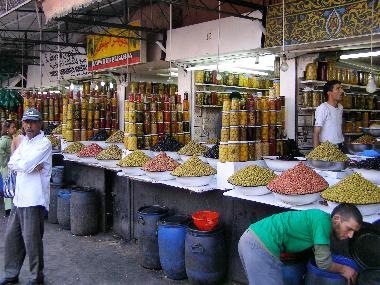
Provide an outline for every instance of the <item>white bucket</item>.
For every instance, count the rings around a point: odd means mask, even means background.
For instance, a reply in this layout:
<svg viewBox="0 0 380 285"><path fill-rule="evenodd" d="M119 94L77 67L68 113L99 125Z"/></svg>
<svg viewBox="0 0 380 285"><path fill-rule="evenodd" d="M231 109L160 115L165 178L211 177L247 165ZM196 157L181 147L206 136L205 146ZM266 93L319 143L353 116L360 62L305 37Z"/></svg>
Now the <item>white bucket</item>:
<svg viewBox="0 0 380 285"><path fill-rule="evenodd" d="M52 182L55 184L62 184L63 182L63 180L64 166L57 166L52 168L52 175L51 173Z"/></svg>

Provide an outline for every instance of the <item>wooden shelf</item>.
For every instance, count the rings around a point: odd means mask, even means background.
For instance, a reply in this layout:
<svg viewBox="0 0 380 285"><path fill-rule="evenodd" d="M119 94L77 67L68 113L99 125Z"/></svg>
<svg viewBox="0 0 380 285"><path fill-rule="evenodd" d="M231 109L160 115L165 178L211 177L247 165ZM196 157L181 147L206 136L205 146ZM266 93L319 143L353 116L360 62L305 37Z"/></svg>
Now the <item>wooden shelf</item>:
<svg viewBox="0 0 380 285"><path fill-rule="evenodd" d="M224 85L212 84L208 84L196 83L195 86L199 86L214 87L231 88L237 89L250 90L269 91L268 90L270 89L260 88L252 88L248 87L232 86ZM225 91L224 93L226 93Z"/></svg>

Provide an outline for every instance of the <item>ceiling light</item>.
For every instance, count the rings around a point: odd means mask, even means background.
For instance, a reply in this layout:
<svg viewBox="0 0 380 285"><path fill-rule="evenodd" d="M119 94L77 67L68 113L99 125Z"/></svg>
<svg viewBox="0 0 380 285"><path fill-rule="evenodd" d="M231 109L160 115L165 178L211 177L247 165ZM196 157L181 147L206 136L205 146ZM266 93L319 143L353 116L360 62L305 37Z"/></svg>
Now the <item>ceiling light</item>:
<svg viewBox="0 0 380 285"><path fill-rule="evenodd" d="M100 83L103 88L105 86L105 82L104 81L100 81L102 82Z"/></svg>
<svg viewBox="0 0 380 285"><path fill-rule="evenodd" d="M282 62L280 67L281 71L286 72L289 68L289 66L287 62L286 56L284 53L281 59Z"/></svg>
<svg viewBox="0 0 380 285"><path fill-rule="evenodd" d="M361 53L345 54L340 56L340 59L349 59L362 58L380 56L380 51L377 51L373 52L365 52Z"/></svg>
<svg viewBox="0 0 380 285"><path fill-rule="evenodd" d="M113 89L114 86L112 82L111 81L109 85L110 89Z"/></svg>

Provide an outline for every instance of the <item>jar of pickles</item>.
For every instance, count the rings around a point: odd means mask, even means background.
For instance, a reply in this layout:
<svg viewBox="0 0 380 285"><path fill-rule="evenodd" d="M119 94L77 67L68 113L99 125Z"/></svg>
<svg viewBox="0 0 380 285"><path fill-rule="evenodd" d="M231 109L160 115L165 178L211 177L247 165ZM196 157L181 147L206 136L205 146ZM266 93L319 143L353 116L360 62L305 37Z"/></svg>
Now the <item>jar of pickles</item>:
<svg viewBox="0 0 380 285"><path fill-rule="evenodd" d="M269 142L262 142L262 156L268 156L270 152L269 151Z"/></svg>
<svg viewBox="0 0 380 285"><path fill-rule="evenodd" d="M373 105L375 105L374 102L374 96L370 95L367 95L366 98L366 105L367 109L372 110L373 110L375 106Z"/></svg>
<svg viewBox="0 0 380 285"><path fill-rule="evenodd" d="M312 107L316 107L315 108L319 106L320 105L322 100L322 96L321 92L314 90L312 94Z"/></svg>
<svg viewBox="0 0 380 285"><path fill-rule="evenodd" d="M360 133L362 132L361 127L362 129L362 121L356 121L355 124L355 131L356 133Z"/></svg>
<svg viewBox="0 0 380 285"><path fill-rule="evenodd" d="M223 111L227 111L226 112L231 110L231 100L227 99L223 100Z"/></svg>
<svg viewBox="0 0 380 285"><path fill-rule="evenodd" d="M241 111L240 112L240 125L247 125L248 123L248 112L247 110L243 110Z"/></svg>
<svg viewBox="0 0 380 285"><path fill-rule="evenodd" d="M228 127L222 127L221 130L221 141L224 142L228 142L230 137L230 128Z"/></svg>
<svg viewBox="0 0 380 285"><path fill-rule="evenodd" d="M229 140L234 141L238 141L240 137L240 127L238 126L231 126L229 129Z"/></svg>
<svg viewBox="0 0 380 285"><path fill-rule="evenodd" d="M248 141L252 141L256 140L256 136L255 127L253 126L248 126L247 129L247 139Z"/></svg>
<svg viewBox="0 0 380 285"><path fill-rule="evenodd" d="M261 110L266 111L270 110L269 109L269 102L268 98L262 97L260 100Z"/></svg>
<svg viewBox="0 0 380 285"><path fill-rule="evenodd" d="M144 135L144 147L145 149L149 149L151 146L151 135Z"/></svg>
<svg viewBox="0 0 380 285"><path fill-rule="evenodd" d="M195 72L195 82L198 83L203 84L204 82L204 71L200 70L199 70Z"/></svg>
<svg viewBox="0 0 380 285"><path fill-rule="evenodd" d="M240 159L238 159L242 162L248 161L249 157L249 148L248 141L241 141L240 144Z"/></svg>
<svg viewBox="0 0 380 285"><path fill-rule="evenodd" d="M233 98L231 101L231 110L237 111L240 110L240 100L237 98Z"/></svg>
<svg viewBox="0 0 380 285"><path fill-rule="evenodd" d="M308 108L313 106L313 99L312 101L313 91L311 90L307 90L305 89L302 94L302 107L304 108Z"/></svg>
<svg viewBox="0 0 380 285"><path fill-rule="evenodd" d="M261 130L262 126L255 126L255 136L256 140L260 140L261 138Z"/></svg>
<svg viewBox="0 0 380 285"><path fill-rule="evenodd" d="M352 109L352 105L353 103L352 99L353 99L352 95L344 94L342 100L342 104L345 109Z"/></svg>
<svg viewBox="0 0 380 285"><path fill-rule="evenodd" d="M228 143L226 142L220 142L219 149L219 158L220 162L224 163L225 162L228 160Z"/></svg>
<svg viewBox="0 0 380 285"><path fill-rule="evenodd" d="M238 126L240 123L240 112L238 111L231 111L229 114L230 126Z"/></svg>
<svg viewBox="0 0 380 285"><path fill-rule="evenodd" d="M256 118L256 112L254 111L249 111L248 114L248 125L250 126L254 126L256 122L255 116Z"/></svg>
<svg viewBox="0 0 380 285"><path fill-rule="evenodd" d="M240 160L240 142L238 141L229 141L228 144L228 161L233 162L239 162Z"/></svg>
<svg viewBox="0 0 380 285"><path fill-rule="evenodd" d="M136 127L136 132L137 136L141 136L144 135L144 124L142 123L137 123L133 125L137 126Z"/></svg>
<svg viewBox="0 0 380 285"><path fill-rule="evenodd" d="M222 127L229 127L230 125L230 113L228 112L222 111Z"/></svg>
<svg viewBox="0 0 380 285"><path fill-rule="evenodd" d="M261 123L264 125L268 125L269 123L269 111L263 111L262 114L262 119Z"/></svg>
<svg viewBox="0 0 380 285"><path fill-rule="evenodd" d="M240 126L240 131L239 140L242 141L246 141L247 139L247 127L245 126Z"/></svg>
<svg viewBox="0 0 380 285"><path fill-rule="evenodd" d="M256 142L255 147L255 160L261 160L263 154L262 153L262 143L260 142Z"/></svg>
<svg viewBox="0 0 380 285"><path fill-rule="evenodd" d="M269 126L267 125L263 125L261 128L261 137L260 137L263 142L265 142L269 140Z"/></svg>
<svg viewBox="0 0 380 285"><path fill-rule="evenodd" d="M274 80L273 81L273 88L274 86L276 96L279 97L280 95L280 80L276 79Z"/></svg>
<svg viewBox="0 0 380 285"><path fill-rule="evenodd" d="M269 111L269 124L274 125L277 123L277 111Z"/></svg>
<svg viewBox="0 0 380 285"><path fill-rule="evenodd" d="M158 142L158 135L156 134L152 134L151 137L151 142L152 146L156 145Z"/></svg>
<svg viewBox="0 0 380 285"><path fill-rule="evenodd" d="M137 150L137 137L132 135L130 135L129 137L128 135L127 142L127 146L128 150L134 151L132 150Z"/></svg>
<svg viewBox="0 0 380 285"><path fill-rule="evenodd" d="M351 121L346 121L345 123L344 132L347 133L352 133L353 131L353 122Z"/></svg>
<svg viewBox="0 0 380 285"><path fill-rule="evenodd" d="M250 161L254 161L255 159L255 142L253 141L248 141L248 160Z"/></svg>

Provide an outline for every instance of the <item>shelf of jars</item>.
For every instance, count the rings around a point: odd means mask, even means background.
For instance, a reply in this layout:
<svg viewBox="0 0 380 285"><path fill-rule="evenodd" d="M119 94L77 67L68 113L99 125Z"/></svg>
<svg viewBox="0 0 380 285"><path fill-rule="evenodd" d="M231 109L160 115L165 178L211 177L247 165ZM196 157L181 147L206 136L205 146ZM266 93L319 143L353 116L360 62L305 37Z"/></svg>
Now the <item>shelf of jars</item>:
<svg viewBox="0 0 380 285"><path fill-rule="evenodd" d="M210 84L197 83L194 85L198 86L215 87L227 88L236 89L248 90L257 91L269 91L269 88L257 88L253 87L235 86L228 85ZM208 91L198 91L201 92L206 92ZM227 92L222 92L225 93L229 93ZM210 91L209 92L213 92L211 91ZM231 90L230 93L232 92Z"/></svg>
<svg viewBox="0 0 380 285"><path fill-rule="evenodd" d="M149 149L168 134L182 144L186 144L191 140L190 129L190 120L188 94L186 92L183 97L177 94L177 85L171 84L156 84L148 82L131 82L129 92L124 103L125 113L124 117L125 133L124 142L126 149L130 150L143 149Z"/></svg>
<svg viewBox="0 0 380 285"><path fill-rule="evenodd" d="M311 80L301 80L300 83L305 84L311 84L319 86L322 86L327 83L327 81ZM352 84L342 83L341 85L344 87L353 88L366 89L366 86L364 85L356 85ZM380 88L377 88L377 90L380 90Z"/></svg>

